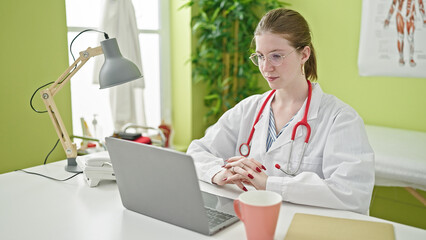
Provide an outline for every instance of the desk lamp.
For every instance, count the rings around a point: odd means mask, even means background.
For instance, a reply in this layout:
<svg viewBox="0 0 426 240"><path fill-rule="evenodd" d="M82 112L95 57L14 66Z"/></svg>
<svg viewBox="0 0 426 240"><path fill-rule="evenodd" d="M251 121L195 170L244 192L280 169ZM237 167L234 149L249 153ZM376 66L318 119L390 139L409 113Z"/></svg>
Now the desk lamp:
<svg viewBox="0 0 426 240"><path fill-rule="evenodd" d="M76 162L77 152L76 144L72 142L63 122L58 110L54 101L54 97L79 69L92 57L104 54L105 58L105 61L100 71L99 79L100 89L108 88L141 78L143 78L137 66L132 62L122 56L115 38L107 39L101 42L101 46L94 48L88 48L87 50L80 52L80 56L73 64L69 66L63 74L53 83L51 87L41 91L41 96L48 112L67 157L67 166L65 166L65 170L69 172L81 172Z"/></svg>

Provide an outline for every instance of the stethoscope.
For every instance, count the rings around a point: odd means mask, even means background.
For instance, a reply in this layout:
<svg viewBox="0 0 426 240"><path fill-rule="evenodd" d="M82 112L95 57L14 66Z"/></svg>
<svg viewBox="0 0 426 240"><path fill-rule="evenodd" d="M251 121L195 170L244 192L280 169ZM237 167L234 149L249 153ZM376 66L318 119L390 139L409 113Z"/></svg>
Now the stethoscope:
<svg viewBox="0 0 426 240"><path fill-rule="evenodd" d="M297 122L293 128L291 139L291 146L287 162L287 166L286 170L281 169L280 165L276 163L275 167L283 172L288 175L294 175L300 168L306 148L310 138L311 130L309 123L307 121L307 117L310 105L312 94L312 86L311 82L307 79L308 87L308 97L306 105L304 115L301 121ZM307 133L303 147L301 156L297 167L295 171L290 171L290 161L292 153L293 145L297 129L301 124L307 128ZM274 94L276 90L274 88L267 97L261 107L254 122L248 139L246 143L242 143L239 148L239 152L241 156L246 157L249 155L251 149L250 144L255 130L255 126L259 120L262 113L266 105L269 100Z"/></svg>

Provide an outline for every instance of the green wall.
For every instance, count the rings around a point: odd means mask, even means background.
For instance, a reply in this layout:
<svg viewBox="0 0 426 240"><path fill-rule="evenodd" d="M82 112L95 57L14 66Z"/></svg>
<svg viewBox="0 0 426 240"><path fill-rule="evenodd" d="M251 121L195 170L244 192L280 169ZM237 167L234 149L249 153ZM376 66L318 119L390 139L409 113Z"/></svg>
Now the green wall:
<svg viewBox="0 0 426 240"><path fill-rule="evenodd" d="M192 119L193 114L192 103L192 94L191 65L188 61L190 57L191 49L191 30L189 25L191 16L191 9L187 8L179 9L186 1L182 0L170 0L170 8L171 50L171 60L172 102L173 139L173 146L179 150L184 151L193 138Z"/></svg>
<svg viewBox="0 0 426 240"><path fill-rule="evenodd" d="M370 207L370 215L376 217L400 223L412 226L419 228L426 229L426 206L423 204L405 189L401 187L392 187L374 186L372 201ZM416 190L423 198L426 198L426 191Z"/></svg>
<svg viewBox="0 0 426 240"><path fill-rule="evenodd" d="M40 86L51 81L55 81L68 65L66 17L65 12L65 1L50 0L36 1L14 0L1 0L0 5L0 87L0 109L1 113L0 122L1 135L0 140L1 151L0 166L0 173L42 164L46 156L57 140L56 133L48 115L34 113L29 105L29 100L34 91ZM70 89L67 85L55 98L57 104L68 130L72 133L71 124L71 112ZM48 162L66 158L62 148L60 144L50 157ZM38 92L34 99L34 106L40 110L44 110L44 105Z"/></svg>

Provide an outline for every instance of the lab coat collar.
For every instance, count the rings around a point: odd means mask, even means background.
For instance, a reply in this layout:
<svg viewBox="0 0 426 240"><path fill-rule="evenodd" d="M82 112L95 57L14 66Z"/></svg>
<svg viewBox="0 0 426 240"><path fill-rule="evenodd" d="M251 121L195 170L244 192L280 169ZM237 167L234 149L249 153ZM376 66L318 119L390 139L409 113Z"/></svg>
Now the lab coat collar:
<svg viewBox="0 0 426 240"><path fill-rule="evenodd" d="M320 83L312 83L312 95L309 112L308 115L308 123L310 119L311 120L316 119L318 116L319 107L320 105L323 94L324 94L319 84ZM307 100L305 100L305 102L302 108L303 109L305 109L305 107Z"/></svg>
<svg viewBox="0 0 426 240"><path fill-rule="evenodd" d="M306 99L303 105L296 115L293 119L276 140L271 146L268 152L270 152L286 144L290 143L293 129L296 123L300 121L303 117L305 110L307 99ZM312 96L310 106L308 113L308 123L311 124L318 116L319 107L320 105L323 92L318 83L312 83ZM299 126L297 130L295 140L300 137L305 137L307 133L307 129L303 126ZM263 144L266 152L266 139L268 128L268 123L264 123L262 129L262 138L265 137L264 141L262 139L261 144ZM266 121L265 119L269 119L269 113L264 112L264 121ZM271 107L269 102L267 107Z"/></svg>

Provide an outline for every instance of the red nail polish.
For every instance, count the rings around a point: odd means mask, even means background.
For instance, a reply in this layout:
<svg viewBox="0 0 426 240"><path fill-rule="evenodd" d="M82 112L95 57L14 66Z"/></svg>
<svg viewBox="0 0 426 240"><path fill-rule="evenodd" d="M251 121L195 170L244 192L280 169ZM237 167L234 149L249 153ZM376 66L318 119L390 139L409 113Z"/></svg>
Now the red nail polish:
<svg viewBox="0 0 426 240"><path fill-rule="evenodd" d="M248 174L248 176L250 179L254 179L254 177L250 174Z"/></svg>
<svg viewBox="0 0 426 240"><path fill-rule="evenodd" d="M266 169L262 164L262 169L266 170Z"/></svg>
<svg viewBox="0 0 426 240"><path fill-rule="evenodd" d="M243 187L244 192L245 191L249 191L245 188L247 187Z"/></svg>
<svg viewBox="0 0 426 240"><path fill-rule="evenodd" d="M228 178L224 178L223 180L222 178L222 181L226 181L227 179Z"/></svg>
<svg viewBox="0 0 426 240"><path fill-rule="evenodd" d="M257 167L256 166L256 171L261 172L261 170Z"/></svg>

